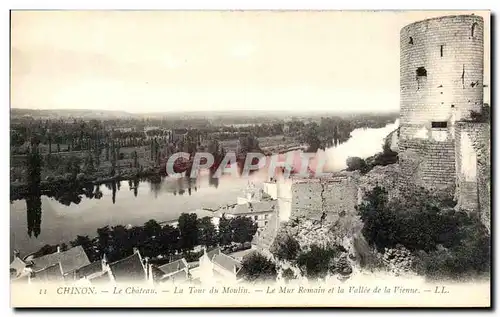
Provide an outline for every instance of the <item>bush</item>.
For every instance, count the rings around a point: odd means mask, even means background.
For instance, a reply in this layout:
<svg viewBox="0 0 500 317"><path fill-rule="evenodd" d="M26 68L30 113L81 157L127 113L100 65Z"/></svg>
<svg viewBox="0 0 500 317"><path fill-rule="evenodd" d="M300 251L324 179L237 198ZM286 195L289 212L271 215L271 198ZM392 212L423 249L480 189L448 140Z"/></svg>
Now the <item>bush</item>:
<svg viewBox="0 0 500 317"><path fill-rule="evenodd" d="M424 189L414 188L411 192L391 202L387 200L387 193L382 187L376 187L367 196L365 202L357 207L364 224L362 232L369 244L376 247L379 252L387 249L395 248L401 245L417 255L414 261L414 267L416 271L431 277L438 277L443 276L456 278L464 274L477 274L489 271L490 237L478 218L461 211L456 211L451 208L450 200L433 195Z"/></svg>
<svg viewBox="0 0 500 317"><path fill-rule="evenodd" d="M272 245L270 250L273 255L277 258L281 260L286 260L291 261L295 261L300 251L300 245L297 240L287 234L282 237L277 237L274 241L273 245Z"/></svg>
<svg viewBox="0 0 500 317"><path fill-rule="evenodd" d="M277 274L276 265L270 260L258 252L246 257L242 263L242 268L241 273L244 279L251 282L266 280L276 280Z"/></svg>
<svg viewBox="0 0 500 317"><path fill-rule="evenodd" d="M287 282L291 280L296 278L295 274L292 269L288 268L284 270L283 269L282 275L283 279Z"/></svg>
<svg viewBox="0 0 500 317"><path fill-rule="evenodd" d="M310 251L302 252L297 259L297 263L303 274L309 278L324 278L330 273L336 273L338 269L338 259L341 253L346 251L343 247L335 245L328 247L323 247L313 244L311 247Z"/></svg>
<svg viewBox="0 0 500 317"><path fill-rule="evenodd" d="M486 104L483 104L480 111L471 111L470 114L471 119L469 120L472 122L478 122L483 123L490 122L491 114L491 109L489 105L490 104L484 103Z"/></svg>
<svg viewBox="0 0 500 317"><path fill-rule="evenodd" d="M490 261L491 257L490 242L490 237L485 228L478 222L463 229L466 233L464 238L459 245L447 249L443 247L429 253L423 252L419 252L415 260L415 270L420 274L425 275L433 279L443 278L456 279L454 280L481 275L490 272Z"/></svg>
<svg viewBox="0 0 500 317"><path fill-rule="evenodd" d="M361 158L357 157L348 157L346 161L348 171L354 171L358 170L362 173L364 173L368 171L368 165L367 165L365 160Z"/></svg>
<svg viewBox="0 0 500 317"><path fill-rule="evenodd" d="M400 244L412 251L418 250L431 251L436 250L437 245L442 244L447 248L458 244L463 234L459 228L471 222L466 213L452 210L449 206L449 202L433 196L426 190L414 188L411 196L407 195L391 202L388 201L387 192L383 188L376 186L366 197L365 202L357 207L364 225L362 232L370 245L374 245L379 251L389 248L393 248Z"/></svg>

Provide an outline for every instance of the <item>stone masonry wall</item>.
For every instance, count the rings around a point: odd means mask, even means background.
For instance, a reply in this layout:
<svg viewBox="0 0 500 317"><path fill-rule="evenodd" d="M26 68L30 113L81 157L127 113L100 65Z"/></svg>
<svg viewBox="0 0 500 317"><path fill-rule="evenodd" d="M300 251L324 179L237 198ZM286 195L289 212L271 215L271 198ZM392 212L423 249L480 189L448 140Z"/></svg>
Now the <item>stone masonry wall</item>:
<svg viewBox="0 0 500 317"><path fill-rule="evenodd" d="M331 221L338 218L339 214L352 214L356 212L355 209L358 199L358 188L356 183L352 177L348 176L337 176L337 177L300 180L293 182L292 187L291 218L298 218L303 217L313 220L322 220Z"/></svg>
<svg viewBox="0 0 500 317"><path fill-rule="evenodd" d="M429 19L413 23L403 28L400 33L400 89L401 111L400 122L402 139L413 138L418 131L423 128L431 129L431 122L448 122L448 129L453 122L469 118L471 110L479 110L483 103L484 34L483 33L484 23L482 17L471 15L458 15Z"/></svg>
<svg viewBox="0 0 500 317"><path fill-rule="evenodd" d="M401 173L400 180L404 183L416 184L429 189L436 189L453 193L455 188L455 146L452 140L441 142L429 140L420 140L400 140L400 146L399 161Z"/></svg>
<svg viewBox="0 0 500 317"><path fill-rule="evenodd" d="M479 212L482 221L488 229L490 228L491 206L491 195L490 188L491 184L490 131L490 123L459 122L455 133L456 155L456 164L457 184L456 195L458 202L458 207L473 212Z"/></svg>

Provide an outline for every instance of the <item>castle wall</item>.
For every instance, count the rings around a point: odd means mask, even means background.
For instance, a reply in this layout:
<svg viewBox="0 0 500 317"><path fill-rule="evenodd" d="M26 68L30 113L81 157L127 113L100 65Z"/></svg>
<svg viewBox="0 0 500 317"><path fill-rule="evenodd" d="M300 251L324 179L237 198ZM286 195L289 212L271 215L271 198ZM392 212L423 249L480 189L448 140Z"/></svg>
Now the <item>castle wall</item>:
<svg viewBox="0 0 500 317"><path fill-rule="evenodd" d="M355 181L350 176L337 176L329 178L311 179L294 182L291 187L292 196L291 205L291 218L295 218L304 217L308 219L331 221L338 218L340 213L351 214L356 212L355 208L358 202L358 187Z"/></svg>
<svg viewBox="0 0 500 317"><path fill-rule="evenodd" d="M482 221L489 230L490 224L491 202L491 194L490 190L491 184L490 134L490 123L459 122L455 133L456 155L456 166L457 184L456 195L458 202L458 207L471 212L479 212Z"/></svg>
<svg viewBox="0 0 500 317"><path fill-rule="evenodd" d="M425 187L429 189L437 189L453 193L455 186L455 144L453 140L442 141L426 140L400 140L400 148L399 163L401 167L401 175L400 180L404 183L414 184Z"/></svg>

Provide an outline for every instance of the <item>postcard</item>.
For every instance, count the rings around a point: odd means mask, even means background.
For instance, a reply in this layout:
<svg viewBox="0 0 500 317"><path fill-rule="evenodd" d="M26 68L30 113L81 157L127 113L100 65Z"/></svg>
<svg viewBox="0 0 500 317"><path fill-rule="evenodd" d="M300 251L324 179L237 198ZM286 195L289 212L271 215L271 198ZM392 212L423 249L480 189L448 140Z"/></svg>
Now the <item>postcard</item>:
<svg viewBox="0 0 500 317"><path fill-rule="evenodd" d="M12 307L491 307L491 224L490 11L14 11L11 15L10 194L10 286Z"/></svg>

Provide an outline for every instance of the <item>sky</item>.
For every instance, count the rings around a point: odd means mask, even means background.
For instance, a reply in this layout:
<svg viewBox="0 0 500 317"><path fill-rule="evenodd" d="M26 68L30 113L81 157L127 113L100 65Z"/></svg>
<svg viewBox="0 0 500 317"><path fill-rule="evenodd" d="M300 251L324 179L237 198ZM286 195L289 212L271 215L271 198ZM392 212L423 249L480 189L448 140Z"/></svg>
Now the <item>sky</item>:
<svg viewBox="0 0 500 317"><path fill-rule="evenodd" d="M407 12L275 11L12 11L11 16L11 107L37 109L81 109L120 110L134 113L180 111L270 110L277 111L391 111L399 109L399 32L403 26L423 19L462 12L418 11ZM489 84L489 16L487 12L474 12L485 18L485 84Z"/></svg>

